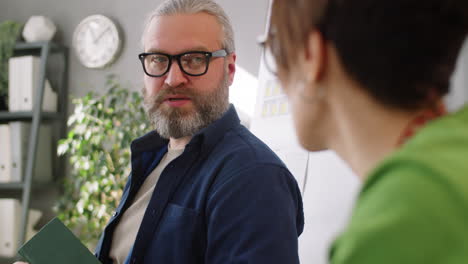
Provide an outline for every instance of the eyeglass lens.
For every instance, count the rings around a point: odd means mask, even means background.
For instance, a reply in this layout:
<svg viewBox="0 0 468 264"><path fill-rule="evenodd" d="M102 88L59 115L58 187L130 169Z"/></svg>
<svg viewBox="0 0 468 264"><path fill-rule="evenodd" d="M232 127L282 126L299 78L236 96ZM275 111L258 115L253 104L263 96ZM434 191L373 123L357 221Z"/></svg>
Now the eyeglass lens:
<svg viewBox="0 0 468 264"><path fill-rule="evenodd" d="M206 71L207 65L208 60L206 55L201 53L188 53L179 57L180 65L183 71L189 74L195 75L202 74ZM144 60L145 68L148 74L153 75L161 75L167 72L171 65L171 60L169 56L161 54L151 54L146 56Z"/></svg>

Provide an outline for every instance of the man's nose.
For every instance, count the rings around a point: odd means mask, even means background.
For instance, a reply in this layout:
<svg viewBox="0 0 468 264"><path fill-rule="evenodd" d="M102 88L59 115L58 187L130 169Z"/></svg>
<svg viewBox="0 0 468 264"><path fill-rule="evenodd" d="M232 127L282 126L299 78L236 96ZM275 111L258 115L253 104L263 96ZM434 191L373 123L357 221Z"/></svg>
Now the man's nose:
<svg viewBox="0 0 468 264"><path fill-rule="evenodd" d="M188 81L187 77L181 69L178 63L174 60L167 75L164 83L172 87L177 87L182 84L184 84Z"/></svg>

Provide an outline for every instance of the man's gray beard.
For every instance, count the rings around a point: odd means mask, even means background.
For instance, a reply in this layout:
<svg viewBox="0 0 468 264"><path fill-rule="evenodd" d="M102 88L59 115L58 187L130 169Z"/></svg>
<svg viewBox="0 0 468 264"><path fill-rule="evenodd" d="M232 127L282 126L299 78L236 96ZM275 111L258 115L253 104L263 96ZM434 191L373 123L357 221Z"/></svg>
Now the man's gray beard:
<svg viewBox="0 0 468 264"><path fill-rule="evenodd" d="M145 110L148 115L151 122L160 136L167 139L171 138L180 138L188 136L192 136L218 119L225 113L229 106L228 81L228 76L226 73L215 91L208 93L196 93L189 88L174 88L170 87L164 88L156 95L150 97L146 95L145 89L143 89L144 103ZM189 96L192 99L193 109L190 113L177 108L172 108L169 112L160 107L163 102L163 98L168 94L175 94L175 93Z"/></svg>

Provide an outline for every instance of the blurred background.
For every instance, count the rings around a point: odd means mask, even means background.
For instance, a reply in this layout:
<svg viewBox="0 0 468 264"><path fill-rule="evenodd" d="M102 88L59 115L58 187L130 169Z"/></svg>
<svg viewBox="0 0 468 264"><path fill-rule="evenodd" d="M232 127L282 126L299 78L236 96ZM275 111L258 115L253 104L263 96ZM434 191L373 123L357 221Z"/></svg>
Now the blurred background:
<svg viewBox="0 0 468 264"><path fill-rule="evenodd" d="M38 0L0 0L0 63L7 80L0 89L6 99L4 109L0 109L0 264L9 263L15 258L18 247L54 216L58 216L92 250L101 231L117 204L129 170L129 145L132 139L142 135L151 129L141 108L142 70L137 54L141 52L140 39L146 15L163 1L83 0L77 1ZM264 33L270 5L269 0L217 0L230 16L234 28L237 58L237 70L234 84L230 89L230 99L240 113L243 123L268 144L285 162L296 178L303 192L306 218L306 229L300 239L300 256L303 263L326 263L327 245L345 224L360 184L350 169L333 152L309 153L298 146L292 127L288 103L276 79L264 68L261 49L256 41ZM73 35L86 38L86 18L99 13L109 20L101 20L101 29L96 25L97 37L109 38L120 43L120 47L108 43L94 49L110 49L111 62L103 62L105 67L90 67L81 57L88 47ZM453 111L468 101L468 43L460 55L456 72L453 77L451 93L446 98L448 108ZM118 36L106 31L108 25L116 25ZM43 108L39 107L39 91L43 91ZM8 65L10 69L7 76L5 69Z"/></svg>

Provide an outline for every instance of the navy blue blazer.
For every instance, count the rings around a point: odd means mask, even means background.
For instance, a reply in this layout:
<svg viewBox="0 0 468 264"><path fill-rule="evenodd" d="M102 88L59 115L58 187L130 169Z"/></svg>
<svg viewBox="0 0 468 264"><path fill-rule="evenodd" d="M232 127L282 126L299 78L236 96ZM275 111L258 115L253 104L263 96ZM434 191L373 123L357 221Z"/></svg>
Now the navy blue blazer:
<svg viewBox="0 0 468 264"><path fill-rule="evenodd" d="M127 258L127 263L188 264L232 264L236 263L275 264L292 264L299 263L298 250L298 236L302 233L304 222L301 194L296 181L283 163L267 146L241 125L235 108L231 105L229 110L219 119L195 135L186 147L182 155L175 159L164 169L156 186L144 216L133 247ZM112 234L122 215L131 204L138 190L146 178L157 165L167 150L168 141L162 138L154 131L133 142L131 146L132 156L132 169L119 206L104 231L96 249L96 255L103 264L112 263L108 256L112 239Z"/></svg>

